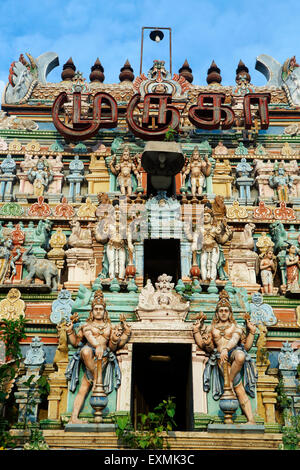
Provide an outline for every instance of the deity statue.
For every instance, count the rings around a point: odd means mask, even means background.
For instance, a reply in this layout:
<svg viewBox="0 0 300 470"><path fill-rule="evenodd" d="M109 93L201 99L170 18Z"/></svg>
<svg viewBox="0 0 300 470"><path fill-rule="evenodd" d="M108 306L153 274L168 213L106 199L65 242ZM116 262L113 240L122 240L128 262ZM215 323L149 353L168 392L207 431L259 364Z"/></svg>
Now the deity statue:
<svg viewBox="0 0 300 470"><path fill-rule="evenodd" d="M42 196L47 189L49 185L53 178L53 172L49 168L44 159L40 159L35 166L29 169L27 173L28 179L33 185L34 191L34 195L38 197L38 196Z"/></svg>
<svg viewBox="0 0 300 470"><path fill-rule="evenodd" d="M11 281L13 277L16 273L16 267L15 262L20 258L22 254L20 249L18 248L15 249L16 254L14 257L13 252L13 241L10 237L0 240L0 283L4 283L4 281L8 279Z"/></svg>
<svg viewBox="0 0 300 470"><path fill-rule="evenodd" d="M121 279L125 279L126 267L127 264L133 264L133 259L134 247L132 241L132 235L131 230L126 227L126 234L124 234L119 220L113 215L107 215L100 220L94 232L96 240L102 243L106 244L106 248L103 259L103 267L101 277L107 277L111 279L117 278Z"/></svg>
<svg viewBox="0 0 300 470"><path fill-rule="evenodd" d="M52 323L58 324L64 321L69 323L74 302L71 297L71 292L66 289L62 289L59 293L57 298L52 304L50 319Z"/></svg>
<svg viewBox="0 0 300 470"><path fill-rule="evenodd" d="M9 291L5 299L0 300L0 320L6 319L7 320L16 320L22 317L25 317L25 310L26 306L24 301L21 298L21 294L19 290L15 288L9 289Z"/></svg>
<svg viewBox="0 0 300 470"><path fill-rule="evenodd" d="M44 363L46 355L40 337L37 336L33 337L33 338L29 348L26 354L26 356L24 362L25 366L36 367L40 366Z"/></svg>
<svg viewBox="0 0 300 470"><path fill-rule="evenodd" d="M207 154L202 160L199 150L197 146L195 146L190 159L184 167L182 174L182 185L185 185L186 176L190 174L190 178L191 190L193 196L196 196L196 194L201 195L205 186L205 181L206 177L210 176L212 169L212 164L209 160Z"/></svg>
<svg viewBox="0 0 300 470"><path fill-rule="evenodd" d="M124 347L131 333L130 326L126 323L124 315L120 316L120 324L112 327L108 314L102 292L98 290L95 294L92 304L90 314L86 322L80 326L77 333L73 329L74 317L71 318L66 330L70 344L78 349L70 361L66 370L66 376L70 384L70 391L75 392L79 379L79 373L80 361L84 367L84 374L77 394L74 401L73 409L69 423L80 423L79 414L91 386L95 387L97 381L98 367L99 361L102 367L104 389L107 395L112 392L114 388L118 388L121 382L120 371L118 363L116 358L115 351ZM115 385L113 382L115 378Z"/></svg>
<svg viewBox="0 0 300 470"><path fill-rule="evenodd" d="M287 202L289 199L289 189L290 191L293 185L293 178L292 178L285 174L285 170L283 166L281 164L279 165L274 165L274 175L270 176L269 179L269 184L271 188L275 188L277 192L278 200Z"/></svg>
<svg viewBox="0 0 300 470"><path fill-rule="evenodd" d="M249 305L250 311L250 321L255 325L260 325L262 324L268 326L272 326L277 323L277 319L273 312L273 308L269 305L264 303L263 299L263 295L259 292L255 292L252 296L252 301Z"/></svg>
<svg viewBox="0 0 300 470"><path fill-rule="evenodd" d="M84 166L83 162L79 159L79 155L76 154L74 158L75 159L71 161L69 165L69 170L70 172L68 176L67 174L67 180L68 180L70 184L69 192L69 196L74 202L76 197L80 196L81 185L84 179Z"/></svg>
<svg viewBox="0 0 300 470"><path fill-rule="evenodd" d="M183 312L187 313L189 306L189 302L184 302L180 295L173 292L174 287L174 283L171 282L172 278L165 273L157 277L157 282L155 282L155 289L150 279L148 279L145 287L143 287L139 296L139 301L137 309L139 313L147 311L159 311L162 318L162 310L170 310L179 314Z"/></svg>
<svg viewBox="0 0 300 470"><path fill-rule="evenodd" d="M68 245L72 247L77 247L90 248L92 245L92 236L90 228L82 228L79 221L78 220L73 223L71 223L72 228L72 232L68 240Z"/></svg>
<svg viewBox="0 0 300 470"><path fill-rule="evenodd" d="M202 281L215 281L217 277L219 271L220 277L226 276L222 266L225 264L225 260L222 248L220 245L224 244L232 238L233 234L231 230L227 225L226 220L215 223L213 211L207 207L204 208L203 224L203 228L194 231L192 235L192 243L193 265L199 251L200 253L200 268ZM200 246L202 237L203 237L202 246Z"/></svg>
<svg viewBox="0 0 300 470"><path fill-rule="evenodd" d="M120 159L120 163L116 164L116 156L113 157L109 165L110 170L117 178L118 185L120 189L122 195L131 195L133 191L133 186L131 176L132 172L137 179L139 187L141 184L141 172L140 174L141 167L141 163L137 159L135 163L130 156L130 152L128 146L126 146Z"/></svg>
<svg viewBox="0 0 300 470"><path fill-rule="evenodd" d="M95 217L96 207L92 202L91 198L89 197L87 197L85 203L81 204L77 212L77 216L81 218L91 218Z"/></svg>
<svg viewBox="0 0 300 470"><path fill-rule="evenodd" d="M288 290L299 290L299 272L300 266L299 253L296 246L292 244L288 247L288 252L285 259L286 267L287 289Z"/></svg>
<svg viewBox="0 0 300 470"><path fill-rule="evenodd" d="M193 328L194 339L199 348L209 353L210 357L205 367L203 379L203 387L205 392L209 392L212 381L212 392L214 400L219 400L223 393L223 380L225 363L229 365L229 380L232 391L236 396L247 419L247 424L255 424L255 422L250 401L247 395L253 398L255 397L255 385L257 378L255 367L248 352L252 347L256 330L256 326L250 322L249 316L245 315L247 335L242 327L238 325L233 316L232 308L229 299L229 295L224 289L220 295L220 299L216 307L216 311L210 326L204 326L205 315L202 314L200 318L194 323Z"/></svg>
<svg viewBox="0 0 300 470"><path fill-rule="evenodd" d="M276 273L277 267L277 260L272 247L270 247L265 251L259 255L260 261L259 265L262 284L262 292L266 294L270 294L274 293L274 277Z"/></svg>

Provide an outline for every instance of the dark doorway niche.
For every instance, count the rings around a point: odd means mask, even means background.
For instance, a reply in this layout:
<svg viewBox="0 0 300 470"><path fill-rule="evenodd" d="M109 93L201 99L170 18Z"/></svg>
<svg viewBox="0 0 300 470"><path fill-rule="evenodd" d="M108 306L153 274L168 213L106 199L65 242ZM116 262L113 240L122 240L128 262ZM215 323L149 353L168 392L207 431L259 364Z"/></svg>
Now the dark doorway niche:
<svg viewBox="0 0 300 470"><path fill-rule="evenodd" d="M192 430L193 423L192 408L193 410L192 397L191 347L189 344L177 344L153 343L139 344L133 344L132 390L132 420L136 429L139 418L139 413L147 413L152 410L163 400L171 396L176 404L176 412L174 420L178 426L173 430L184 431Z"/></svg>
<svg viewBox="0 0 300 470"><path fill-rule="evenodd" d="M144 240L144 286L149 278L153 285L157 280L158 276L164 273L168 275L172 276L172 281L176 284L181 277L180 248L180 240L176 239L152 239L148 240Z"/></svg>
<svg viewBox="0 0 300 470"><path fill-rule="evenodd" d="M167 198L168 197L176 196L176 185L175 176L163 177L162 175L161 180L161 184L159 185L155 184L155 179L154 181L152 175L148 174L147 175L147 198L152 195L152 196L156 196L157 195L159 190L162 191L166 191Z"/></svg>

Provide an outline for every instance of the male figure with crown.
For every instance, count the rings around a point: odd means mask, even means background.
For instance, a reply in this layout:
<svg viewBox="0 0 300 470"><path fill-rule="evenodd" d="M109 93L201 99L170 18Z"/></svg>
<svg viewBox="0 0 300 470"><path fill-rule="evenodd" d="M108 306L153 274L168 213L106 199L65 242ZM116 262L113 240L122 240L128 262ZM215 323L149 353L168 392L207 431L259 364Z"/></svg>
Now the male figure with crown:
<svg viewBox="0 0 300 470"><path fill-rule="evenodd" d="M229 363L229 379L233 394L236 396L247 419L247 424L255 424L250 401L248 395L255 398L255 386L257 379L256 369L248 352L252 346L256 329L256 326L251 323L249 315L245 314L247 333L239 326L234 318L232 309L228 294L224 289L220 294L220 298L217 304L216 311L210 326L204 326L204 321L206 317L202 314L198 320L194 323L193 328L194 339L199 348L204 350L210 354L204 373L204 391L209 392L212 383L212 391L213 397L216 401L222 396L224 389L224 362Z"/></svg>

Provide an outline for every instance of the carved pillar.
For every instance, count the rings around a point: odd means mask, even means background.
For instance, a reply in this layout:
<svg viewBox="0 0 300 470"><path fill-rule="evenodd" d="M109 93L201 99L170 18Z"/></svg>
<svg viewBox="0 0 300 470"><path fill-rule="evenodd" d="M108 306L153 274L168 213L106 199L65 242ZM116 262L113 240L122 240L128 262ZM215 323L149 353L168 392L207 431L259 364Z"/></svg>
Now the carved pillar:
<svg viewBox="0 0 300 470"><path fill-rule="evenodd" d="M93 240L93 250L95 262L95 276L97 277L102 270L103 257L104 249L104 245L96 242L97 241Z"/></svg>
<svg viewBox="0 0 300 470"><path fill-rule="evenodd" d="M117 352L117 356L121 372L121 384L117 392L117 396L116 411L122 411L130 412L131 394L131 387L132 365L132 342L126 345L126 349L122 349Z"/></svg>
<svg viewBox="0 0 300 470"><path fill-rule="evenodd" d="M105 161L105 157L110 154L110 149L106 150L104 147L104 152L101 154L95 155L97 154L92 154L91 161L89 166L90 174L86 175L86 179L88 182L88 193L89 195L93 194L97 194L101 192L109 192L109 183L110 179L108 170Z"/></svg>
<svg viewBox="0 0 300 470"><path fill-rule="evenodd" d="M222 163L217 159L212 180L213 182L213 193L217 195L223 196L225 198L232 198L232 183L235 177L231 176L231 167L229 161L225 159Z"/></svg>
<svg viewBox="0 0 300 470"><path fill-rule="evenodd" d="M60 420L61 414L66 412L67 408L68 383L65 376L65 371L68 364L68 356L66 360L62 360L56 363L59 370L49 376L50 392L48 398L48 419L53 420Z"/></svg>
<svg viewBox="0 0 300 470"><path fill-rule="evenodd" d="M66 258L68 269L68 280L65 284L65 289L78 289L79 285L82 284L88 287L94 282L95 278L95 263L93 251L92 249L86 248L76 247L78 248L72 248L66 251Z"/></svg>
<svg viewBox="0 0 300 470"><path fill-rule="evenodd" d="M144 270L144 249L143 242L138 242L134 244L135 250L135 264L137 272L136 271L135 281L136 285L140 288L144 287L143 286Z"/></svg>
<svg viewBox="0 0 300 470"><path fill-rule="evenodd" d="M278 378L272 375L267 375L266 371L269 365L268 361L266 364L257 363L258 378L257 385L257 407L258 415L263 418L266 424L276 424L275 411L275 407L277 394L275 390L278 383Z"/></svg>
<svg viewBox="0 0 300 470"><path fill-rule="evenodd" d="M192 372L193 392L194 416L196 412L197 413L207 413L207 399L206 394L203 390L203 376L205 365L207 358L204 351L199 350L196 344L192 344Z"/></svg>

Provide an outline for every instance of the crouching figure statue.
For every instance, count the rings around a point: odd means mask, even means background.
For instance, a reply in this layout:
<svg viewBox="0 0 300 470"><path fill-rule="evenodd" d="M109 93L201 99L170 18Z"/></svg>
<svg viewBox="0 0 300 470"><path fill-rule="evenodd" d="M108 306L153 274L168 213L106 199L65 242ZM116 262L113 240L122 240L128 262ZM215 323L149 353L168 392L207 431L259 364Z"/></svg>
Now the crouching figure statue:
<svg viewBox="0 0 300 470"><path fill-rule="evenodd" d="M248 335L245 333L242 327L237 324L233 316L232 308L229 299L228 293L224 289L220 294L220 299L217 305L215 314L210 326L204 326L204 321L206 316L202 314L198 320L194 323L193 328L194 339L200 349L204 350L210 354L209 359L205 367L203 379L203 390L209 393L212 381L212 392L214 400L218 400L222 397L224 390L224 384L227 378L224 374L228 372L228 377L233 396L236 396L243 412L246 416L247 420L247 424L255 424L250 401L248 395L253 398L255 397L255 386L257 379L257 374L255 366L248 352L251 348L253 343L256 330L256 326L250 322L249 316L245 315Z"/></svg>
<svg viewBox="0 0 300 470"><path fill-rule="evenodd" d="M79 372L80 364L82 364L84 369L84 374L77 394L74 401L73 409L69 423L80 423L85 422L79 418L79 413L92 386L95 390L99 377L99 366L100 364L103 381L104 390L107 395L120 386L121 382L121 374L117 359L115 354L116 350L121 349L127 342L131 333L130 326L126 323L124 315L120 316L120 324L112 327L106 308L105 302L101 291L97 291L94 296L91 309L90 314L86 322L80 326L77 334L74 330L73 323L78 320L78 316L72 316L71 321L68 325L66 331L68 339L72 346L78 348L70 360L65 373L67 379L70 383L69 390L74 393L79 382Z"/></svg>

